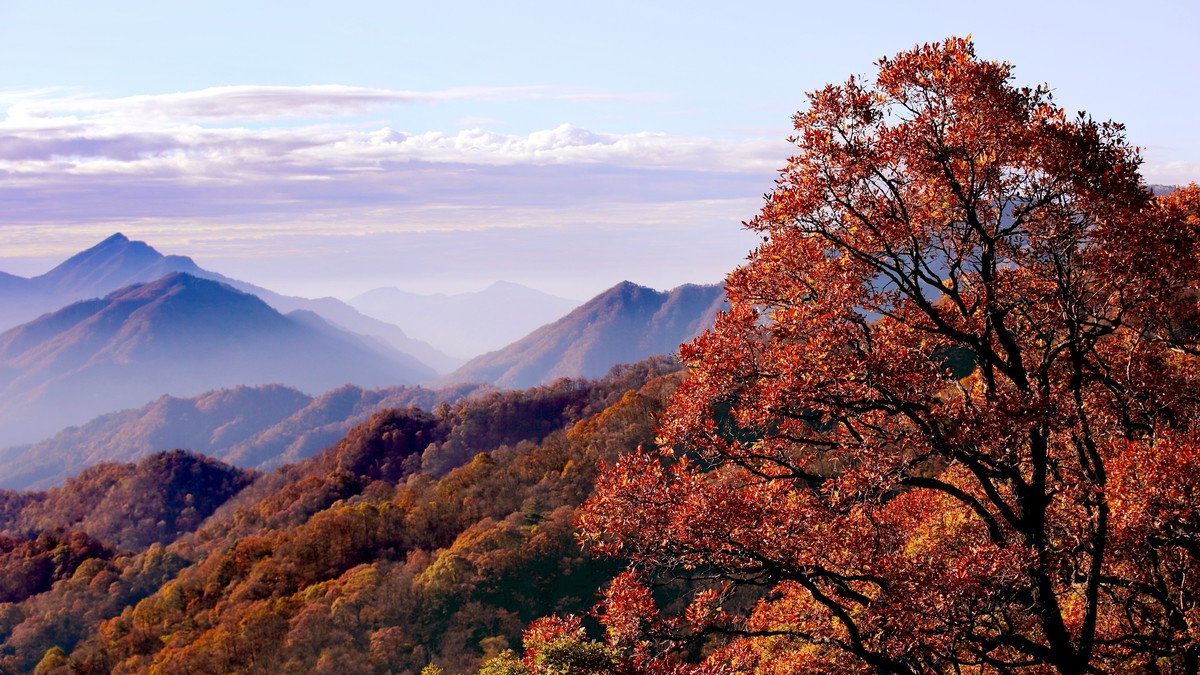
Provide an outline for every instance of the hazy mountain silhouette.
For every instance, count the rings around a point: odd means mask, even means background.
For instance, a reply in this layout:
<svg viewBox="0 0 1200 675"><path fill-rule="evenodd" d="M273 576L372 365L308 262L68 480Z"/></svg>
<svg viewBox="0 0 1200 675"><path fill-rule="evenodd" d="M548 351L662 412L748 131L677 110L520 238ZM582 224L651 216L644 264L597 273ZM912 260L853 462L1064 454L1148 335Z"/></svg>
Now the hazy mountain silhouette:
<svg viewBox="0 0 1200 675"><path fill-rule="evenodd" d="M276 424L218 453L219 457L239 466L270 469L284 463L295 462L313 456L339 440L352 428L366 421L373 413L390 408L405 408L414 406L429 410L441 403L452 403L475 392L478 385L465 385L437 390L415 387L398 387L367 389L347 385L324 393Z"/></svg>
<svg viewBox="0 0 1200 675"><path fill-rule="evenodd" d="M154 281L168 274L180 272L225 283L240 290L257 296L283 314L302 309L311 311L347 330L380 338L398 350L412 355L438 372L447 372L462 364L463 360L450 357L426 343L410 338L398 327L364 315L345 303L333 298L310 299L287 296L201 268L189 257L173 255L165 256L144 242L130 240L118 232L94 246L71 257L45 274L30 278L0 273L0 329L10 328L78 301L101 297L126 286Z"/></svg>
<svg viewBox="0 0 1200 675"><path fill-rule="evenodd" d="M500 348L526 335L535 328L559 319L580 303L556 296L514 283L499 281L481 291L458 294L420 294L403 291L394 287L374 289L349 300L348 304L368 315L396 325L415 338L434 344L452 355L473 356Z"/></svg>
<svg viewBox="0 0 1200 675"><path fill-rule="evenodd" d="M157 279L174 272L182 272L201 277L204 273L190 258L182 256L164 256L144 242L130 240L120 233L116 233L98 244L71 257L48 272L30 280L39 288L60 297L71 298L84 298L99 297L120 288Z"/></svg>
<svg viewBox="0 0 1200 675"><path fill-rule="evenodd" d="M325 297L313 299L284 296L248 283L230 280L229 284L240 290L256 295L281 312L286 313L298 310L309 311L336 325L356 333L379 338L395 349L413 356L439 373L447 373L463 365L466 359L451 356L426 341L410 337L398 326L366 315L344 302L332 297Z"/></svg>
<svg viewBox="0 0 1200 675"><path fill-rule="evenodd" d="M246 468L268 469L314 455L344 436L347 431L382 409L415 406L430 409L441 402L452 403L476 389L469 386L440 390L404 386L368 389L347 384L314 397L284 385L239 386L212 391L188 398L164 396L142 407L105 414L80 425L66 429L45 440L0 451L0 489L41 489L56 485L85 468L103 462L134 462L166 449L185 448Z"/></svg>
<svg viewBox="0 0 1200 675"><path fill-rule="evenodd" d="M53 485L86 467L103 462L131 462L161 450L186 448L212 456L218 455L220 449L245 441L256 433L279 422L311 402L311 397L295 389L280 384L255 387L242 386L209 392L187 399L164 396L141 408L109 413L76 427L71 427L46 440L28 446L6 449L0 456L0 487L27 489Z"/></svg>
<svg viewBox="0 0 1200 675"><path fill-rule="evenodd" d="M0 272L0 327L10 328L76 301L100 297L125 286L154 280L172 272L181 272L202 275L202 271L189 258L178 256L163 256L145 243L132 241L118 232L96 245L73 256L46 273L30 279Z"/></svg>
<svg viewBox="0 0 1200 675"><path fill-rule="evenodd" d="M108 411L142 404L163 394L190 395L211 389L242 384L284 383L313 393L349 382L366 386L409 384L430 379L436 373L417 360L377 342L339 330L311 315L292 317L282 315L260 299L217 282L175 272L153 282L126 287L103 298L76 303L0 334L0 444L27 442Z"/></svg>
<svg viewBox="0 0 1200 675"><path fill-rule="evenodd" d="M717 313L727 304L722 285L684 285L667 292L660 292L625 281L602 293L552 324L546 325L504 348L475 358L441 382L485 382L504 387L523 388L550 382L560 377L599 377L616 364L634 362L654 355L674 353L681 344L711 326Z"/></svg>

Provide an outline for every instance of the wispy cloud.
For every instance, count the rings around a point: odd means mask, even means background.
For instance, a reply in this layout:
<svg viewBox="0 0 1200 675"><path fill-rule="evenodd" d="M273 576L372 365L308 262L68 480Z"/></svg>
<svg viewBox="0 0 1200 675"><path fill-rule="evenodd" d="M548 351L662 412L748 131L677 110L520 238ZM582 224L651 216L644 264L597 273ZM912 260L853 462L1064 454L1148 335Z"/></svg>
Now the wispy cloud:
<svg viewBox="0 0 1200 675"><path fill-rule="evenodd" d="M221 120L253 121L279 119L342 117L361 114L383 106L463 100L486 101L552 100L575 101L608 101L638 98L630 95L572 91L543 86L481 87L462 87L431 91L409 91L336 85L278 86L241 85L208 88L195 91L121 97L105 97L61 90L42 90L19 92L0 92L0 105L4 106L10 119L27 121L73 115L206 121Z"/></svg>
<svg viewBox="0 0 1200 675"><path fill-rule="evenodd" d="M337 212L364 226L386 227L397 222L396 211L457 207L543 209L547 219L571 220L569 214L614 204L680 203L757 195L784 153L782 141L739 142L645 132L613 134L566 125L526 134L503 134L479 128L455 132L361 127L346 119L377 105L441 100L560 96L543 87L454 89L425 93L328 86L310 87L225 87L169 95L104 98L52 92L0 95L0 195L7 207L0 218L10 224L142 221L184 218L309 219L313 212Z"/></svg>
<svg viewBox="0 0 1200 675"><path fill-rule="evenodd" d="M477 88L415 93L323 85L319 87L225 87L169 95L108 98L58 91L0 94L0 269L32 272L118 230L171 251L191 254L210 267L291 292L330 293L341 279L365 289L371 283L447 283L502 278L576 286L581 298L623 277L665 286L686 281L712 281L741 259L747 247L737 222L752 215L788 149L783 139L726 140L648 132L614 133L567 124L520 134L495 132L487 102L586 95L543 87ZM464 101L476 129L398 129L361 119L386 117L389 108L452 100Z"/></svg>
<svg viewBox="0 0 1200 675"><path fill-rule="evenodd" d="M1155 149L1151 148L1144 151L1147 156L1147 161L1142 167L1142 173L1148 183L1153 184L1182 185L1200 180L1200 162L1166 159L1157 161Z"/></svg>
<svg viewBox="0 0 1200 675"><path fill-rule="evenodd" d="M54 261L119 229L172 251L220 261L214 268L286 290L320 293L331 278L357 279L358 290L401 280L417 288L423 280L446 284L467 278L556 279L547 288L577 282L579 298L622 277L664 286L685 281L711 281L740 261L751 244L737 224L753 215L791 148L780 133L743 129L736 140L649 132L615 133L566 124L527 133L499 133L488 102L603 96L544 87L468 88L414 92L335 86L289 87L241 86L151 96L105 97L58 90L0 93L0 257L7 272L18 258ZM379 121L390 108L459 100L452 129L394 129ZM1197 173L1195 163L1148 161L1142 170L1150 182L1174 183Z"/></svg>

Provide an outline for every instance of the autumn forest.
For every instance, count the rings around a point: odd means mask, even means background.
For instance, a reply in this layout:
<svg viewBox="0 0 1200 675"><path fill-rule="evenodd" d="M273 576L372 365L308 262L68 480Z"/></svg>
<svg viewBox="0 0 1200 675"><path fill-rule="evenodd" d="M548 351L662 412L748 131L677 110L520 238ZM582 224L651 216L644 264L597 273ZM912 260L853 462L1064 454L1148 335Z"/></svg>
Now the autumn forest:
<svg viewBox="0 0 1200 675"><path fill-rule="evenodd" d="M1046 85L1018 85L1011 64L980 59L970 39L949 38L880 59L876 72L811 92L795 116L791 147L758 215L743 224L760 242L719 291L694 286L659 297L625 285L575 324L560 324L463 372L519 373L500 357L519 352L521 377L604 353L627 361L598 377L559 377L524 390L457 381L375 397L392 404L301 425L309 398L295 392L279 417L310 436L233 447L309 447L261 467L180 447L160 447L140 460L97 462L50 488L0 491L0 673L404 673L427 675L906 673L1200 673L1200 186L1148 186L1122 124L1064 112ZM620 314L632 298L653 308L626 323L662 329L629 349L608 334L579 332ZM672 350L660 343L667 327L700 335Z"/></svg>

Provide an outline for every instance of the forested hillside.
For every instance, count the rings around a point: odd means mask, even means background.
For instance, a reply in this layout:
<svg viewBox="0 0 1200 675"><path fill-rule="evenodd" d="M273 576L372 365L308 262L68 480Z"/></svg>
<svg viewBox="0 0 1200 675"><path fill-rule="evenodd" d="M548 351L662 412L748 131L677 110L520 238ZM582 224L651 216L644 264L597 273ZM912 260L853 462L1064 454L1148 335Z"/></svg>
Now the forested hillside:
<svg viewBox="0 0 1200 675"><path fill-rule="evenodd" d="M433 663L451 672L467 672L507 648L517 648L526 623L548 613L585 613L620 563L593 560L575 543L575 510L591 492L597 466L653 439L654 422L680 377L677 364L664 358L616 369L600 381L568 380L524 391L497 393L428 411L411 408L380 412L320 455L251 480L249 475L185 453L156 454L136 465L101 465L47 493L3 493L5 563L40 574L27 593L9 592L9 604L0 605L0 666L10 672L215 672L417 672ZM193 484L180 485L179 468L194 462ZM162 497L133 498L133 491Z"/></svg>

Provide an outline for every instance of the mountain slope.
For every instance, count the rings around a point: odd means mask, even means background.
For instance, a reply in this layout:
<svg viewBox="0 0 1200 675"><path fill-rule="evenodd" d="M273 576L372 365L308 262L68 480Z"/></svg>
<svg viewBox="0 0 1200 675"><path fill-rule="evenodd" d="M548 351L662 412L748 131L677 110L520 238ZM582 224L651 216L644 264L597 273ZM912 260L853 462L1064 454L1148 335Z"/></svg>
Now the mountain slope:
<svg viewBox="0 0 1200 675"><path fill-rule="evenodd" d="M310 299L287 296L201 268L189 257L173 255L165 256L144 242L130 240L120 232L66 260L45 274L29 279L0 272L0 329L11 328L75 302L100 297L130 285L154 281L168 274L179 272L202 278L216 280L258 297L283 314L302 309L311 311L344 329L380 338L396 349L412 355L441 373L447 372L462 364L463 360L450 357L426 343L408 337L399 327L369 317L335 298Z"/></svg>
<svg viewBox="0 0 1200 675"><path fill-rule="evenodd" d="M262 430L271 427L312 402L313 398L295 389L276 384L257 387L238 387L207 392L192 398L162 397L140 408L105 414L77 427L70 427L45 440L32 445L5 449L0 460L0 487L18 489L49 487L89 466L103 462L136 461L157 451L185 448L218 458L222 449L246 441Z"/></svg>
<svg viewBox="0 0 1200 675"><path fill-rule="evenodd" d="M24 493L21 508L5 515L0 521L0 531L15 535L61 528L86 532L90 536L127 550L141 550L156 542L164 544L195 528L219 506L254 480L256 473L239 469L191 452L172 450L151 455L134 464L108 463L91 467L60 486L41 493Z"/></svg>
<svg viewBox="0 0 1200 675"><path fill-rule="evenodd" d="M30 278L4 274L0 280L0 327L10 328L76 301L100 297L120 288L154 280L173 272L201 275L203 271L189 258L178 256L164 256L143 242L133 241L118 233L89 248L74 255L44 274Z"/></svg>
<svg viewBox="0 0 1200 675"><path fill-rule="evenodd" d="M183 256L164 256L144 242L130 240L121 233L115 233L98 244L71 257L48 272L30 280L40 289L66 299L100 297L114 290L138 283L148 282L174 272L181 272L199 276L204 273L191 259Z"/></svg>
<svg viewBox="0 0 1200 675"><path fill-rule="evenodd" d="M673 353L683 343L709 327L726 302L723 287L719 285L684 285L667 292L661 292L624 281L599 295L556 322L539 328L524 338L502 349L476 358L445 378L443 382L485 382L504 387L521 388L549 382L560 377L597 377L616 364L634 362L653 355Z"/></svg>
<svg viewBox="0 0 1200 675"><path fill-rule="evenodd" d="M512 282L496 282L482 291L450 295L442 294L424 295L402 291L394 287L374 289L349 300L349 304L365 314L402 327L405 332L423 341L430 342L454 355L473 356L500 348L520 338L538 327L559 319L579 304L575 301L551 295Z"/></svg>
<svg viewBox="0 0 1200 675"><path fill-rule="evenodd" d="M0 492L0 556L0 581L11 580L0 626L0 672L419 672L432 662L451 672L474 672L486 655L519 642L523 627L533 618L552 613L583 615L620 565L581 553L572 524L576 507L589 495L596 466L654 438L654 421L678 379L678 364L659 359L617 369L602 381L566 381L524 392L503 392L459 402L434 414L412 409L381 411L316 457L272 471L227 500L194 532L183 533L231 490L204 490L236 485L234 480L193 480L186 453L167 453L133 467L108 463L49 493ZM446 473L422 470L433 448L471 461ZM130 543L155 542L139 554ZM24 579L44 570L36 586Z"/></svg>
<svg viewBox="0 0 1200 675"><path fill-rule="evenodd" d="M241 384L285 383L313 393L350 382L367 386L406 385L431 378L435 373L415 359L329 327L315 328L311 319L299 320L281 315L258 298L213 281L177 272L151 283L130 286L100 299L77 303L0 335L0 441L9 445L42 437L68 424L81 422L102 413L144 403L165 393L189 395L212 389Z"/></svg>
<svg viewBox="0 0 1200 675"><path fill-rule="evenodd" d="M475 392L479 387L469 386L437 390L414 387L396 387L368 389L347 385L323 393L286 418L242 441L223 449L217 456L236 465L264 469L270 469L285 463L300 461L316 454L340 439L353 427L366 421L373 414L384 409L416 407L429 410L442 403L452 403Z"/></svg>
<svg viewBox="0 0 1200 675"><path fill-rule="evenodd" d="M397 325L374 318L335 298L327 297L311 299L286 296L243 282L219 278L234 287L257 296L281 312L309 311L344 329L367 336L378 338L397 350L411 355L440 373L448 373L464 364L466 359L450 356L428 342L411 337ZM210 275L215 278L221 275Z"/></svg>
<svg viewBox="0 0 1200 675"><path fill-rule="evenodd" d="M347 384L313 398L293 388L279 385L243 386L211 391L189 398L164 396L142 407L105 414L76 427L70 427L43 441L0 451L0 489L41 489L56 485L85 468L103 462L133 462L167 449L186 448L244 468L268 469L312 456L337 441L352 427L367 420L371 414L386 408L420 407L429 410L439 403L452 403L473 392L475 387L438 390L402 386L368 390Z"/></svg>

